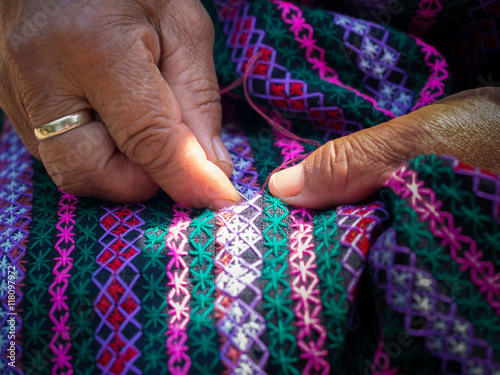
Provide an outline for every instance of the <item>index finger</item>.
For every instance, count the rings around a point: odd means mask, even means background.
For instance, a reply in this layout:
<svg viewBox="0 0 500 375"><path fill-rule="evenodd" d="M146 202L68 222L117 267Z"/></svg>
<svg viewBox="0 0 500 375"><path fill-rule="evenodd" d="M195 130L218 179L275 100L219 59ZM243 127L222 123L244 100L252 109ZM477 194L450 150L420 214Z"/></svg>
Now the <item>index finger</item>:
<svg viewBox="0 0 500 375"><path fill-rule="evenodd" d="M239 196L227 177L217 166L208 160L204 151L189 128L182 121L182 114L178 101L160 73L153 54L155 38L151 38L151 30L145 29L135 33L136 37L129 42L130 38L120 38L118 50L125 52L107 58L105 63L90 70L89 77L84 83L88 100L100 115L117 146L131 161L141 166L158 185L178 203L198 207L210 206L214 208L220 208L239 201ZM94 59L102 58L102 55L94 54Z"/></svg>

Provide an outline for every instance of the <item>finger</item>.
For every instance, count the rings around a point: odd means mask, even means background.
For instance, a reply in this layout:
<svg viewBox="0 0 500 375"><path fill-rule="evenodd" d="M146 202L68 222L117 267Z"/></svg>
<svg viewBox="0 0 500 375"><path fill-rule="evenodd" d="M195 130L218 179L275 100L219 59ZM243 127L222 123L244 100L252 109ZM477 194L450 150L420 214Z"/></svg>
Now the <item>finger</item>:
<svg viewBox="0 0 500 375"><path fill-rule="evenodd" d="M122 154L116 151L116 147L102 123L95 122L38 143L33 132L33 128L84 109L90 108L74 70L75 62L82 54L75 53L72 48L79 43L65 43L70 32L51 33L47 30L40 30L40 37L33 39L17 34L7 42L5 53L7 64L2 64L0 73L2 77L0 98L12 117L19 135L30 152L42 161L52 178L63 191L84 196L90 195L101 199L117 201L141 201L150 198L158 191L158 187L141 168L131 162ZM79 41L81 36L88 37L89 33L88 24L79 33L72 23L71 27L65 30L75 31L74 37ZM90 30L95 32L99 28L95 27ZM69 23L69 17L62 18ZM51 47L46 48L48 40ZM51 58L46 58L49 52Z"/></svg>
<svg viewBox="0 0 500 375"><path fill-rule="evenodd" d="M400 143L393 149L390 142L398 142L398 133L388 126L378 125L379 129L372 128L358 133L329 142L318 149L305 160L297 165L275 174L270 178L269 187L272 194L291 205L317 209L347 203L354 203L368 197L382 187L389 174L397 168L404 160L408 160L413 151L410 145L404 145Z"/></svg>
<svg viewBox="0 0 500 375"><path fill-rule="evenodd" d="M27 114L20 101L14 99L13 93L6 90L0 78L0 107L8 117L16 132L24 145L31 155L40 160L40 157L38 151L38 143L37 143L33 133L33 128L29 120L28 114ZM7 99L3 100L2 101L2 97Z"/></svg>
<svg viewBox="0 0 500 375"><path fill-rule="evenodd" d="M38 145L33 133L33 128L29 120L29 116L24 105L22 98L19 92L19 85L16 81L12 66L6 62L9 55L18 48L12 40L6 39L5 43L3 56L0 56L0 107L9 118L21 140L27 149L35 158L39 159L38 149Z"/></svg>
<svg viewBox="0 0 500 375"><path fill-rule="evenodd" d="M182 121L181 110L176 98L157 68L154 57L151 51L155 50L154 43L150 30L146 29L133 30L134 38L124 36L118 43L125 43L119 48L127 53L116 58L108 56L97 56L98 60L106 57L109 63L93 68L85 85L85 89L89 101L102 118L118 148L132 161L142 167L151 178L177 202L191 206L199 207L210 206L217 209L239 201L239 196L227 177L221 170L208 160L204 151L191 131ZM134 41L130 44L124 44L130 40Z"/></svg>
<svg viewBox="0 0 500 375"><path fill-rule="evenodd" d="M212 21L199 1L187 0L169 2L169 12L175 12L176 25L172 25L171 19L163 21L167 28L162 31L162 49L167 52L161 61L161 68L162 74L178 101L182 114L182 120L193 133L205 152L208 159L220 167L229 177L232 173L233 164L229 153L221 140L221 110L219 88L214 65L213 52L214 34ZM189 30L177 30L196 25ZM180 36L172 39L172 35Z"/></svg>
<svg viewBox="0 0 500 375"><path fill-rule="evenodd" d="M81 196L90 196L113 202L124 202L145 201L156 194L158 187L140 166L131 162L127 157L117 150L114 142L102 122L96 121L43 141L39 146L40 156L50 176L62 191Z"/></svg>
<svg viewBox="0 0 500 375"><path fill-rule="evenodd" d="M345 203L354 203L368 197L382 187L387 179L399 166L420 154L452 155L472 164L495 171L500 169L500 126L500 102L498 92L489 98L482 97L478 98L475 92L458 94L409 114L372 128L361 131L325 144L298 165L277 173L271 177L269 187L272 194L289 204L311 208L322 208Z"/></svg>

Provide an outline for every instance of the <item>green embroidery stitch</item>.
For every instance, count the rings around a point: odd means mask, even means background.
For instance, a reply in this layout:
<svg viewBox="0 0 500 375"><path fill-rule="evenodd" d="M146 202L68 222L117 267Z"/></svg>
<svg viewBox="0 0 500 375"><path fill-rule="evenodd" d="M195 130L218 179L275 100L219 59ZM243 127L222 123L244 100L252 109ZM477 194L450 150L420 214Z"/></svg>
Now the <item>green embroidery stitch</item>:
<svg viewBox="0 0 500 375"><path fill-rule="evenodd" d="M193 258L189 266L191 278L190 282L192 286L190 320L187 327L190 356L192 360L192 368L195 373L206 374L216 374L221 368L218 346L217 331L213 316L215 286L212 273L213 263L213 253L214 237L212 233L214 213L206 210L189 224L192 231L189 236L189 242L191 246L189 253Z"/></svg>
<svg viewBox="0 0 500 375"><path fill-rule="evenodd" d="M472 186L463 186L465 183L444 160L435 156L431 156L424 159L420 158L411 162L410 167L419 171L419 176L421 180L425 181L426 185L431 187L436 193L446 209L450 211L456 219L456 221L461 223L462 230L466 231L470 235L475 239L479 248L498 266L500 266L500 226L496 220L491 216L491 206L482 206L480 202L481 198L477 197L472 191Z"/></svg>
<svg viewBox="0 0 500 375"><path fill-rule="evenodd" d="M265 316L269 342L268 347L270 356L269 365L277 367L276 371L285 374L299 374L300 372L295 366L298 360L296 355L297 341L293 334L294 328L294 314L292 308L291 288L288 279L288 256L289 252L287 230L289 223L287 206L274 197L267 195L263 198L266 205L263 214L263 228L262 232L264 240L263 247L264 256L263 261L262 280L267 280L263 290L264 311L267 312Z"/></svg>
<svg viewBox="0 0 500 375"><path fill-rule="evenodd" d="M51 354L49 343L53 333L45 328L51 326L48 317L50 307L48 290L51 280L52 272L50 254L54 246L55 225L58 209L58 194L55 186L46 172L41 162L34 160L33 194L38 198L33 200L32 221L32 229L29 239L28 250L24 259L27 260L25 284L30 287L24 289L25 294L20 306L25 312L23 319L23 338L24 342L23 353L23 362L25 374L33 374L42 369L48 369L51 364L47 360Z"/></svg>
<svg viewBox="0 0 500 375"><path fill-rule="evenodd" d="M155 197L156 203L148 207L146 224L147 228L144 233L144 240L141 258L143 272L140 279L141 298L143 302L141 306L143 313L141 317L141 322L143 329L143 334L140 340L144 348L141 358L142 366L145 371L164 373L168 372L168 359L165 346L168 323L168 305L166 297L168 293L167 279L165 275L165 270L167 262L167 251L165 243L172 212L172 206L169 200L158 201Z"/></svg>
<svg viewBox="0 0 500 375"><path fill-rule="evenodd" d="M500 335L500 327L496 325L490 325L489 318L493 319L496 314L487 303L484 297L472 283L468 277L459 270L457 265L435 240L426 223L421 222L416 212L402 199L391 192L384 191L383 197L387 198L387 204L392 209L397 239L401 245L411 248L418 256L418 264L424 269L429 269L439 283L439 289L453 298L465 314L465 318L474 322L475 329L479 332L494 332ZM419 173L419 178L423 177L427 186L435 185L438 199L441 199L441 190L439 182L433 181L436 169L442 177L435 177L441 179L450 169L442 164L434 157L429 158L419 157L409 165ZM500 350L500 343L489 336L488 341L495 350ZM479 311L480 315L486 319L478 319L478 314L473 313ZM427 164L423 164L424 160L432 160ZM431 171L433 162L435 170ZM424 177L431 177L431 181ZM426 171L431 172L425 176Z"/></svg>
<svg viewBox="0 0 500 375"><path fill-rule="evenodd" d="M70 316L76 327L71 333L72 343L69 353L75 362L73 370L76 374L81 375L95 371L95 358L97 354L96 348L92 345L94 338L94 333L98 324L98 319L94 309L94 298L98 292L92 280L92 276L96 269L96 264L95 260L98 254L98 240L102 233L99 224L99 213L96 200L88 198L79 198L75 213L75 224L73 228L75 243L75 248L72 254L73 259L72 275L68 287L68 292L71 297ZM78 364L85 364L85 366L78 366Z"/></svg>
<svg viewBox="0 0 500 375"><path fill-rule="evenodd" d="M321 299L323 306L323 313L325 317L327 332L327 346L333 354L333 363L336 363L343 354L343 349L346 333L348 306L347 295L345 290L342 286L342 278L338 276L342 268L336 257L340 255L340 244L336 238L338 234L336 212L332 210L314 217L314 229L315 241L317 245L316 249L317 261L317 273L320 281Z"/></svg>

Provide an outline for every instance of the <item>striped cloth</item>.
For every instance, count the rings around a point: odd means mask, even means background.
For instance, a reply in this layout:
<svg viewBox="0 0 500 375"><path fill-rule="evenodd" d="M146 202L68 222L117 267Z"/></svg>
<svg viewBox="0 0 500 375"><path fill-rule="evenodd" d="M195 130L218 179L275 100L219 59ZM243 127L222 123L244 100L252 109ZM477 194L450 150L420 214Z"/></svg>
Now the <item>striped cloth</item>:
<svg viewBox="0 0 500 375"><path fill-rule="evenodd" d="M311 151L314 147L270 129L246 100L299 136L323 142L369 127L437 101L452 90L450 61L423 39L447 20L453 21L458 9L477 17L481 5L483 18L498 20L499 8L487 1L417 1L392 16L396 25L406 22L407 33L369 19L386 17L387 1L352 0L340 10L300 6L286 1L204 1L215 25L216 68L222 88L244 75L250 60L260 54L247 80L248 99L240 86L223 97L224 117L222 138L234 162L233 183L247 200L220 212L192 209L178 205L162 192L146 203L119 205L73 196L57 189L41 164L29 155L7 119L0 133L0 369L3 374L361 374L500 374L500 177L451 158L419 156L393 174L382 191L365 203L314 211L287 206L261 188L270 172L284 162ZM481 47L493 55L498 47L490 40Z"/></svg>

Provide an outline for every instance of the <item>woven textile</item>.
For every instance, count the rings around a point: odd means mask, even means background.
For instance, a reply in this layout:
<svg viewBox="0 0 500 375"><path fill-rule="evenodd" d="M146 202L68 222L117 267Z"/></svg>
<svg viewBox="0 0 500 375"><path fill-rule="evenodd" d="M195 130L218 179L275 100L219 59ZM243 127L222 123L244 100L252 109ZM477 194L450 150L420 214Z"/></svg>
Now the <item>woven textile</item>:
<svg viewBox="0 0 500 375"><path fill-rule="evenodd" d="M378 124L431 103L447 95L453 87L450 71L461 69L450 52L432 46L432 34L448 22L464 24L460 35L486 35L476 67L487 66L488 57L498 53L498 34L491 31L498 19L498 3L479 0L413 2L392 16L391 26L383 23L390 1L355 0L321 6L320 1L287 2L283 1L208 0L203 2L215 25L215 64L221 88L247 73L248 98L239 86L223 97L224 116L222 138L234 162L233 183L246 199L239 205L217 212L179 206L163 193L142 204L117 205L67 194L57 189L41 164L30 156L6 118L0 134L0 371L4 374L315 374L500 374L500 177L455 159L421 155L399 169L376 196L363 203L315 211L285 205L262 188L271 170L315 148L274 130L248 104L248 100L269 117L279 120L290 132L322 143Z"/></svg>

